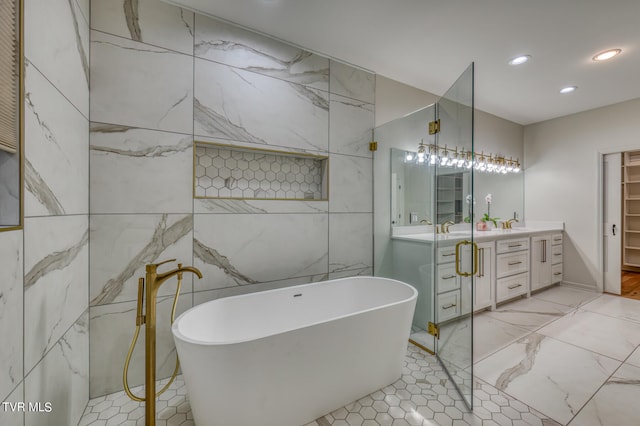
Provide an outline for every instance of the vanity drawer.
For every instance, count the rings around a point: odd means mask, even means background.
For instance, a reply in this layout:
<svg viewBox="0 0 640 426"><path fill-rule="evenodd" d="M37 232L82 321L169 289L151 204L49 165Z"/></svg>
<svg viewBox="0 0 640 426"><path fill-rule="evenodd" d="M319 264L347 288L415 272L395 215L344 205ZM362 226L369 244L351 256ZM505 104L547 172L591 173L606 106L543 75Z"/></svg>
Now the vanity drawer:
<svg viewBox="0 0 640 426"><path fill-rule="evenodd" d="M460 315L460 291L453 291L446 293L437 295L437 322L443 322L456 317Z"/></svg>
<svg viewBox="0 0 640 426"><path fill-rule="evenodd" d="M553 245L551 251L551 262L553 265L557 264L562 263L563 257L563 249L562 245Z"/></svg>
<svg viewBox="0 0 640 426"><path fill-rule="evenodd" d="M527 293L529 286L529 273L523 273L510 277L496 280L496 302L501 302Z"/></svg>
<svg viewBox="0 0 640 426"><path fill-rule="evenodd" d="M551 280L552 284L558 283L562 281L563 277L563 266L561 262L560 264L558 264L552 265L551 270Z"/></svg>
<svg viewBox="0 0 640 426"><path fill-rule="evenodd" d="M456 249L454 244L453 246L443 247L438 247L436 261L438 264L442 263L455 262L455 254Z"/></svg>
<svg viewBox="0 0 640 426"><path fill-rule="evenodd" d="M459 288L460 282L459 278L455 270L455 262L447 264L438 265L437 270L437 290L439 294L442 293L457 289Z"/></svg>
<svg viewBox="0 0 640 426"><path fill-rule="evenodd" d="M499 254L497 257L496 272L496 277L500 278L524 272L528 272L529 268L529 254L528 250L523 252L510 253L504 254Z"/></svg>
<svg viewBox="0 0 640 426"><path fill-rule="evenodd" d="M529 238L520 238L516 239L502 240L497 242L497 247L496 251L498 254L503 253L515 252L516 251L525 250L529 248Z"/></svg>
<svg viewBox="0 0 640 426"><path fill-rule="evenodd" d="M561 246L563 242L563 234L553 234L551 238L551 244L554 245L559 245Z"/></svg>

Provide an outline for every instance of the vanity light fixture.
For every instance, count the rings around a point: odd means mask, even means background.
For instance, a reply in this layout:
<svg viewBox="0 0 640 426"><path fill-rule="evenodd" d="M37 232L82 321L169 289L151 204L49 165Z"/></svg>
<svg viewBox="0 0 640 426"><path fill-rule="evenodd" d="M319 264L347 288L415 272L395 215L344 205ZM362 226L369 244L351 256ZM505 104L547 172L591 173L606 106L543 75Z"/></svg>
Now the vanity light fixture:
<svg viewBox="0 0 640 426"><path fill-rule="evenodd" d="M560 91L561 94L565 94L575 92L573 91L577 90L577 86L567 86L563 88Z"/></svg>
<svg viewBox="0 0 640 426"><path fill-rule="evenodd" d="M499 155L481 153L475 153L471 151L467 151L463 148L459 151L457 147L440 147L432 144L426 145L422 140L419 144L417 153L407 151L405 154L405 162L409 163L414 162L420 165L427 165L443 167L453 167L470 169L473 167L476 171L499 174L516 173L520 172L521 167L518 159L509 158Z"/></svg>
<svg viewBox="0 0 640 426"><path fill-rule="evenodd" d="M508 64L514 66L520 65L525 63L529 61L532 57L529 55L520 55L509 60Z"/></svg>
<svg viewBox="0 0 640 426"><path fill-rule="evenodd" d="M620 49L611 49L604 51L597 54L592 58L595 61L605 61L614 57L621 53L623 51Z"/></svg>

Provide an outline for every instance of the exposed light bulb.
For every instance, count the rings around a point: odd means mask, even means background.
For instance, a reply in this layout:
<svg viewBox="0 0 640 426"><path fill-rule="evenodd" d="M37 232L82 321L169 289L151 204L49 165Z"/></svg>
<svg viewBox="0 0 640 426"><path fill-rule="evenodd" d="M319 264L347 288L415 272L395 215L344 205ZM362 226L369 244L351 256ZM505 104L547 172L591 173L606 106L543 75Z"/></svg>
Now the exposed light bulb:
<svg viewBox="0 0 640 426"><path fill-rule="evenodd" d="M408 161L412 161L413 159L413 154L411 153L407 153L405 158L407 162Z"/></svg>

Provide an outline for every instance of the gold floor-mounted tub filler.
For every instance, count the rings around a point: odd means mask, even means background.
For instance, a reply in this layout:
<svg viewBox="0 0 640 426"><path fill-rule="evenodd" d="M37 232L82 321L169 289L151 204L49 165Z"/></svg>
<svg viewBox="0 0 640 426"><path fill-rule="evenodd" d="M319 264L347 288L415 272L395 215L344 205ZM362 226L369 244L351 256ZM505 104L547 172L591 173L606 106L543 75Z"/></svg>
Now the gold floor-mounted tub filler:
<svg viewBox="0 0 640 426"><path fill-rule="evenodd" d="M156 366L156 302L158 290L162 284L170 278L176 276L178 282L171 312L171 324L174 320L176 308L184 272L190 272L196 274L201 280L202 274L197 268L190 266L183 267L180 262L176 269L163 273L157 273L157 267L163 264L176 261L176 258L155 264L146 264L146 289L145 285L145 278L140 278L138 282L138 296L137 305L136 328L125 362L123 374L124 390L130 398L139 402L145 402L145 426L155 426L156 414L156 397L165 392L174 380L179 370L179 361L177 357L175 369L169 382L156 394L155 386ZM141 324L145 324L145 397L139 397L133 394L128 385L128 370L130 361L139 333ZM144 300L145 314L142 314Z"/></svg>

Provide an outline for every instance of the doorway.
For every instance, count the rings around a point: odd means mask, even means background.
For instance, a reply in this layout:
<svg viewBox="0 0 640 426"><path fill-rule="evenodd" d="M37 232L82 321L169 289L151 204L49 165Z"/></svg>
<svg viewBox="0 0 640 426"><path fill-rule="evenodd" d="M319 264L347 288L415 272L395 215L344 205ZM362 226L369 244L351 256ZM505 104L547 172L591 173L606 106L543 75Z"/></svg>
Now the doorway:
<svg viewBox="0 0 640 426"><path fill-rule="evenodd" d="M640 300L640 151L627 151L622 153L606 154L603 158L603 231L604 291L624 297Z"/></svg>

